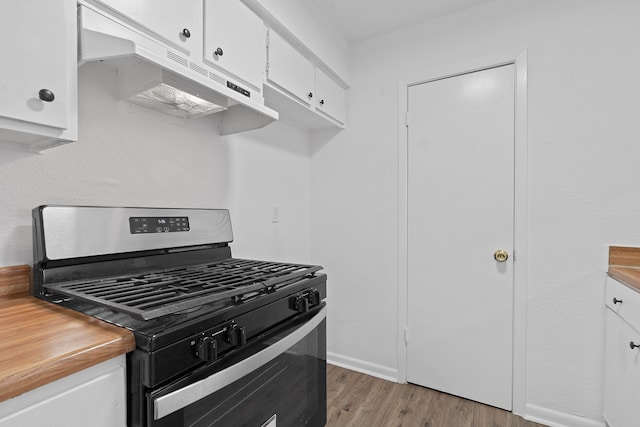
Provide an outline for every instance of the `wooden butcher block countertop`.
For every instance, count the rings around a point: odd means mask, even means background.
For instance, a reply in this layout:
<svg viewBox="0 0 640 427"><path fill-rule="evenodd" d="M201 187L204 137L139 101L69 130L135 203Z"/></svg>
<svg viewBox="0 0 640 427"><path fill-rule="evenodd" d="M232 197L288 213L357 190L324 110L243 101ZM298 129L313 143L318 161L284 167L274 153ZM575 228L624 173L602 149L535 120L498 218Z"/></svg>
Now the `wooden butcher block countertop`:
<svg viewBox="0 0 640 427"><path fill-rule="evenodd" d="M609 263L608 274L612 277L625 284L640 293L640 248L627 247L611 246L609 249Z"/></svg>
<svg viewBox="0 0 640 427"><path fill-rule="evenodd" d="M130 331L32 297L28 294L29 274L29 266L0 267L0 402L133 350L136 346L133 335Z"/></svg>

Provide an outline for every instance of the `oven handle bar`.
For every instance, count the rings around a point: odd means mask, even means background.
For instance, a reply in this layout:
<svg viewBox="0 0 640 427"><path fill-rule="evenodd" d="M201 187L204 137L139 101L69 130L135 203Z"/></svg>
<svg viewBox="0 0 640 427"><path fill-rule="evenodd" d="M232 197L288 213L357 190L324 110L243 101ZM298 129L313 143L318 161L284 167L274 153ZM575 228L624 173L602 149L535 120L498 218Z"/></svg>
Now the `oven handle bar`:
<svg viewBox="0 0 640 427"><path fill-rule="evenodd" d="M261 351L229 367L206 378L163 396L154 399L154 419L158 420L199 400L218 391L271 361L285 352L315 329L326 317L326 305L311 319L293 332Z"/></svg>

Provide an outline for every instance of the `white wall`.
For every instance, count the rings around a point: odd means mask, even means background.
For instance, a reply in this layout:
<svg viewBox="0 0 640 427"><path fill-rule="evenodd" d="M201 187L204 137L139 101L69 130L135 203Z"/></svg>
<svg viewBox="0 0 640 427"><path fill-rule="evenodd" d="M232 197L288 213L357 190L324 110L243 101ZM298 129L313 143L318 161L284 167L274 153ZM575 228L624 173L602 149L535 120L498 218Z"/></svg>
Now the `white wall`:
<svg viewBox="0 0 640 427"><path fill-rule="evenodd" d="M639 83L640 65L637 24L640 19L640 3L634 0L497 0L492 3L355 45L351 49L349 127L330 142L312 142L312 260L325 266L329 274L329 312L328 349L333 359L386 376L397 376L398 208L398 83L405 78L419 76L422 71L506 52L528 51L528 217L529 248L526 383L527 414L557 425L602 425L603 397L604 311L603 294L608 244L640 245L640 197L636 194L640 175Z"/></svg>
<svg viewBox="0 0 640 427"><path fill-rule="evenodd" d="M42 204L60 204L219 208L230 208L235 240L232 246L233 256L286 261L309 262L310 182L310 143L308 134L278 121L262 129L223 137L219 136L216 127L218 119L211 116L183 123L167 120L164 116L124 107L115 101L115 72L98 64L87 64L80 69L79 96L79 141L35 154L0 148L0 266L31 264L31 209ZM271 207L274 203L280 207L280 224L271 223Z"/></svg>

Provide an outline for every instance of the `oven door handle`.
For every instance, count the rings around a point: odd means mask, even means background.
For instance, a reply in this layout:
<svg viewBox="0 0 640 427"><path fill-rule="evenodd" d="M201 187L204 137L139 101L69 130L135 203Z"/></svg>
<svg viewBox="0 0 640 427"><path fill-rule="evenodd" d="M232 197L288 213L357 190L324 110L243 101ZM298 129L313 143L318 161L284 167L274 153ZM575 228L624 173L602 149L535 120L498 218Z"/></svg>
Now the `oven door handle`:
<svg viewBox="0 0 640 427"><path fill-rule="evenodd" d="M154 399L154 419L158 420L199 400L218 391L273 360L285 352L315 329L326 317L326 305L312 318L290 334L257 353L227 368L208 377L180 389Z"/></svg>

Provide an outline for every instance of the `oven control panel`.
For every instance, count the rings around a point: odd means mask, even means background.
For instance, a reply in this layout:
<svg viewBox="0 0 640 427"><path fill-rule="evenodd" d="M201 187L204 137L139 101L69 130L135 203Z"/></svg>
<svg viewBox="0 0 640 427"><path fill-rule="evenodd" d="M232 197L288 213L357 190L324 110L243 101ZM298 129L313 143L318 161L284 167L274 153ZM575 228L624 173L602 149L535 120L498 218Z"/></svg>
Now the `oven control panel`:
<svg viewBox="0 0 640 427"><path fill-rule="evenodd" d="M179 217L129 217L130 233L133 234L166 233L175 232L184 232L190 230L189 221L189 217L185 216L181 216Z"/></svg>

